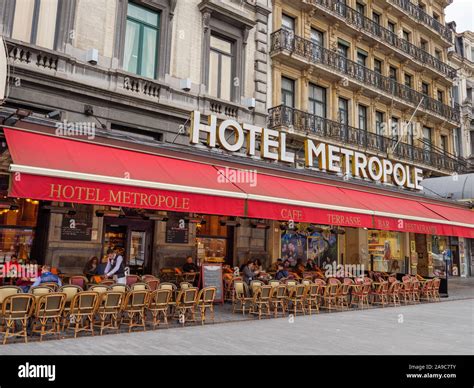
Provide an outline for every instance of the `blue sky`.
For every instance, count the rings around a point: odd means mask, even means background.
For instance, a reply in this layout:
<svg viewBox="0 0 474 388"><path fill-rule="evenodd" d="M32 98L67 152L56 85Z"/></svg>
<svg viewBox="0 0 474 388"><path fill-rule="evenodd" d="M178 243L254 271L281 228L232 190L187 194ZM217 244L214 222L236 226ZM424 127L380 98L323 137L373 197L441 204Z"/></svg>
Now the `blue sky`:
<svg viewBox="0 0 474 388"><path fill-rule="evenodd" d="M446 19L445 17L446 22L455 21L457 26L456 30L459 34L459 32L463 32L467 30L474 31L474 0L454 0L452 4L446 8Z"/></svg>

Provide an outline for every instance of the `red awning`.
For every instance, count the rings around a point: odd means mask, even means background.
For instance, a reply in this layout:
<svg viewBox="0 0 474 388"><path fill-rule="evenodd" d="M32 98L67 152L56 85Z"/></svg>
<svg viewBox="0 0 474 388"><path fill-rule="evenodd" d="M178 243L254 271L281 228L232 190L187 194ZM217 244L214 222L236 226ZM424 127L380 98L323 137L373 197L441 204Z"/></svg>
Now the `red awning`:
<svg viewBox="0 0 474 388"><path fill-rule="evenodd" d="M228 174L245 170L152 154L15 129L4 128L13 163L10 167L13 174L10 196L45 200L123 206L130 207L280 220L290 220L340 226L360 227L431 234L449 235L474 238L474 218L472 212L460 206L423 201L419 199L332 185L308 179L296 179L259 172L255 178L244 182L232 180Z"/></svg>

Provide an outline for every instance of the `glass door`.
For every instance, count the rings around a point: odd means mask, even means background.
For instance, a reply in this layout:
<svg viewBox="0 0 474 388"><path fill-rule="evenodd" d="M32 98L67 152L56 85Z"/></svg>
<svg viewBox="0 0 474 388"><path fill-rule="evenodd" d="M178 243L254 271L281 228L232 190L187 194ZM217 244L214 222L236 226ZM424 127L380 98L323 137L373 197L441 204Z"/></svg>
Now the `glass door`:
<svg viewBox="0 0 474 388"><path fill-rule="evenodd" d="M143 267L145 263L145 258L146 236L146 231L131 231L130 253L129 251L130 262L129 260L130 265Z"/></svg>

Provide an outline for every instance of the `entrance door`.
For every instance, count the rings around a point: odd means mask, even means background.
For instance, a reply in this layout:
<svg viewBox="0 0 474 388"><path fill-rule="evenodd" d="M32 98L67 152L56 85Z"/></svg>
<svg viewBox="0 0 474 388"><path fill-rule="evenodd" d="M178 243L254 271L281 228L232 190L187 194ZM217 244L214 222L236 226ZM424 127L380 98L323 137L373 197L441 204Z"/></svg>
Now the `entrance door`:
<svg viewBox="0 0 474 388"><path fill-rule="evenodd" d="M104 220L104 245L103 243L104 255L109 248L116 249L118 248L122 250L126 264L130 269L131 273L143 274L149 272L152 266L152 255L153 221L140 220L123 218L112 218L106 217Z"/></svg>

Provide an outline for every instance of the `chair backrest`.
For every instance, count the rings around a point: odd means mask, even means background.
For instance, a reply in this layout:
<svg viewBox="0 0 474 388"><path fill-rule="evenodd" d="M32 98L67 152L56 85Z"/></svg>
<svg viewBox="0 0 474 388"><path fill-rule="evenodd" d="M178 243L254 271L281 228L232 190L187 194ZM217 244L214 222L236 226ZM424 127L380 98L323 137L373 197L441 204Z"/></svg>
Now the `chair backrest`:
<svg viewBox="0 0 474 388"><path fill-rule="evenodd" d="M126 277L126 284L129 286L133 285L135 283L140 281L140 277L137 275L129 275L127 276Z"/></svg>
<svg viewBox="0 0 474 388"><path fill-rule="evenodd" d="M116 310L121 308L124 300L125 296L124 292L118 291L109 290L102 294L103 297L101 301L101 306L100 304L101 309L107 309Z"/></svg>
<svg viewBox="0 0 474 388"><path fill-rule="evenodd" d="M148 287L148 285L146 283L138 282L133 284L132 283L131 290L149 290Z"/></svg>
<svg viewBox="0 0 474 388"><path fill-rule="evenodd" d="M145 306L148 301L147 296L148 298L148 291L144 290L132 290L127 294L126 303L129 307L133 309L146 307Z"/></svg>
<svg viewBox="0 0 474 388"><path fill-rule="evenodd" d="M326 282L322 279L316 279L315 278L314 283L320 286L325 286L326 284Z"/></svg>
<svg viewBox="0 0 474 388"><path fill-rule="evenodd" d="M305 286L309 287L310 283L311 285L311 280L309 279L303 279L301 283L302 284Z"/></svg>
<svg viewBox="0 0 474 388"><path fill-rule="evenodd" d="M260 289L261 289L260 297L263 301L264 300L271 298L273 295L274 289L275 288L269 285L262 285Z"/></svg>
<svg viewBox="0 0 474 388"><path fill-rule="evenodd" d="M393 283L397 281L396 277L394 276L389 276L388 279L389 283Z"/></svg>
<svg viewBox="0 0 474 388"><path fill-rule="evenodd" d="M434 278L432 284L432 288L436 291L438 291L440 286L440 279L438 278Z"/></svg>
<svg viewBox="0 0 474 388"><path fill-rule="evenodd" d="M182 301L185 304L190 304L195 303L197 299L198 289L199 288L193 287L189 287L191 288L183 289L182 292L183 292Z"/></svg>
<svg viewBox="0 0 474 388"><path fill-rule="evenodd" d="M66 302L71 302L74 296L79 292L83 291L84 290L80 287L75 285L69 284L61 287L59 291L66 294Z"/></svg>
<svg viewBox="0 0 474 388"><path fill-rule="evenodd" d="M62 314L66 300L67 294L62 292L60 293L51 293L40 296L36 304L35 315L37 317L48 317L59 316Z"/></svg>
<svg viewBox="0 0 474 388"><path fill-rule="evenodd" d="M410 275L405 275L402 277L402 281L404 282L407 281L411 279Z"/></svg>
<svg viewBox="0 0 474 388"><path fill-rule="evenodd" d="M298 284L296 287L296 297L301 297L305 296L308 288L309 287L303 284Z"/></svg>
<svg viewBox="0 0 474 388"><path fill-rule="evenodd" d="M119 292L126 293L130 290L128 286L124 284L120 284L117 283L110 285L108 288L109 291Z"/></svg>
<svg viewBox="0 0 474 388"><path fill-rule="evenodd" d="M187 289L193 287L193 285L191 283L187 282L181 282L180 285L180 289Z"/></svg>
<svg viewBox="0 0 474 388"><path fill-rule="evenodd" d="M35 295L35 296L47 294L53 292L53 289L49 287L42 285L37 286L31 287L29 292L33 295Z"/></svg>
<svg viewBox="0 0 474 388"><path fill-rule="evenodd" d="M148 285L149 290L152 291L157 290L160 283L160 280L155 278L156 279L147 278L149 279L143 281Z"/></svg>
<svg viewBox="0 0 474 388"><path fill-rule="evenodd" d="M366 277L365 276L363 280L364 284L369 284L370 286L373 282L374 281L370 278Z"/></svg>
<svg viewBox="0 0 474 388"><path fill-rule="evenodd" d="M280 281L276 280L272 279L274 280L271 280L267 283L271 286L274 287L278 287L280 285Z"/></svg>
<svg viewBox="0 0 474 388"><path fill-rule="evenodd" d="M216 287L205 287L204 290L202 300L207 303L212 303L214 302L217 291Z"/></svg>
<svg viewBox="0 0 474 388"><path fill-rule="evenodd" d="M175 291L177 287L176 286L175 284L168 282L164 282L159 284L158 289L167 289L171 291Z"/></svg>
<svg viewBox="0 0 474 388"><path fill-rule="evenodd" d="M114 280L112 279L106 279L102 280L99 284L99 285L103 285L108 286L115 284Z"/></svg>
<svg viewBox="0 0 474 388"><path fill-rule="evenodd" d="M51 288L54 292L58 291L60 287L57 283L53 282L46 282L39 285L44 286Z"/></svg>
<svg viewBox="0 0 474 388"><path fill-rule="evenodd" d="M241 280L234 280L233 284L235 296L238 298L242 298L246 296L246 294L245 283Z"/></svg>
<svg viewBox="0 0 474 388"><path fill-rule="evenodd" d="M85 289L88 282L87 278L83 276L79 275L74 275L76 276L71 276L69 279L69 284L78 286L82 288L83 289Z"/></svg>
<svg viewBox="0 0 474 388"><path fill-rule="evenodd" d="M192 272L194 273L184 273L183 276L184 281L191 283L195 283L194 282L198 273L196 272Z"/></svg>
<svg viewBox="0 0 474 388"><path fill-rule="evenodd" d="M159 289L154 291L150 294L149 305L150 306L158 306L156 307L168 305L169 301L170 303L172 291L168 289Z"/></svg>
<svg viewBox="0 0 474 388"><path fill-rule="evenodd" d="M158 280L158 278L153 275L149 274L146 274L142 276L141 279L142 282L147 282L149 280Z"/></svg>
<svg viewBox="0 0 474 388"><path fill-rule="evenodd" d="M330 285L337 285L341 284L340 280L336 279L338 278L331 277L329 278L327 283Z"/></svg>
<svg viewBox="0 0 474 388"><path fill-rule="evenodd" d="M286 285L291 287L295 287L298 283L297 280L293 279L289 279L286 281Z"/></svg>
<svg viewBox="0 0 474 388"><path fill-rule="evenodd" d="M1 286L0 289L0 304L3 303L4 299L9 296L12 295L19 294L17 293L22 293L22 289L20 287L14 286Z"/></svg>
<svg viewBox="0 0 474 388"><path fill-rule="evenodd" d="M109 286L105 285L91 285L88 290L91 291L93 291L99 293L103 293L109 290Z"/></svg>
<svg viewBox="0 0 474 388"><path fill-rule="evenodd" d="M395 294L398 293L400 286L400 282L399 282L396 280L392 282L389 282L389 288L388 292L391 294Z"/></svg>
<svg viewBox="0 0 474 388"><path fill-rule="evenodd" d="M352 285L354 284L354 280L350 278L344 278L343 283L348 285Z"/></svg>
<svg viewBox="0 0 474 388"><path fill-rule="evenodd" d="M262 281L256 280L252 280L250 283L250 287L253 293L254 291L255 293L256 288L262 287L264 285Z"/></svg>
<svg viewBox="0 0 474 388"><path fill-rule="evenodd" d="M98 307L99 297L100 294L98 292L87 290L89 291L78 292L74 297L71 303L70 314L87 314L94 313Z"/></svg>
<svg viewBox="0 0 474 388"><path fill-rule="evenodd" d="M4 302L2 305L2 314L4 317L17 318L26 318L31 316L33 312L35 304L35 297L29 294L18 293L16 294L11 294L5 297Z"/></svg>
<svg viewBox="0 0 474 388"><path fill-rule="evenodd" d="M287 289L286 285L282 284L279 284L276 288L275 297L279 299L284 298L285 298L287 294L286 293L286 289Z"/></svg>

